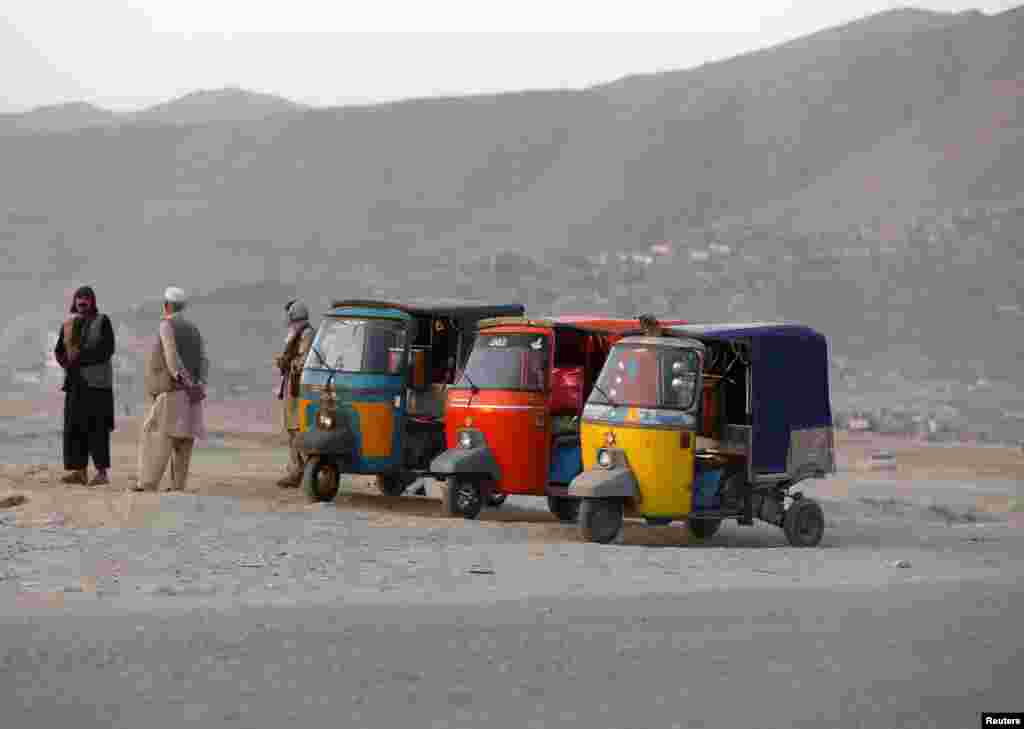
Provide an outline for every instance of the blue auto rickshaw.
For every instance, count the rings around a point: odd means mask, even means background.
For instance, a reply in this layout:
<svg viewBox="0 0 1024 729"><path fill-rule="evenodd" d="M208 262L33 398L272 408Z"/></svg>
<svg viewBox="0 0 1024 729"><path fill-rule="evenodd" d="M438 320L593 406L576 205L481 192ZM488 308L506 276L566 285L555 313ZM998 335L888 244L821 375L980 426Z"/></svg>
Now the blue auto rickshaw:
<svg viewBox="0 0 1024 729"><path fill-rule="evenodd" d="M399 496L418 478L427 474L431 460L446 449L444 421L446 390L468 358L479 320L499 316L523 316L526 308L519 304L493 305L460 301L421 301L339 300L324 316L304 365L300 388L298 448L306 460L302 487L313 501L332 501L338 492L341 474L375 475L381 493Z"/></svg>

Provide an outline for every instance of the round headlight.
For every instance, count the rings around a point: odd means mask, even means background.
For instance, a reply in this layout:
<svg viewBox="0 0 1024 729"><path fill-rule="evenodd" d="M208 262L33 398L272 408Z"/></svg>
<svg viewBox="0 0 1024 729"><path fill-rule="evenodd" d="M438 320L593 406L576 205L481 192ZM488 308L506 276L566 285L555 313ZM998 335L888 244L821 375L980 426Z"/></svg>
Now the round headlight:
<svg viewBox="0 0 1024 729"><path fill-rule="evenodd" d="M683 372L685 368L684 362L679 361L675 361L672 366L672 372L677 373Z"/></svg>
<svg viewBox="0 0 1024 729"><path fill-rule="evenodd" d="M471 433L468 431L461 431L458 438L459 444L461 448L468 449L472 448L473 444L473 439Z"/></svg>
<svg viewBox="0 0 1024 729"><path fill-rule="evenodd" d="M320 429L329 430L333 429L335 425L335 418L333 414L321 411L317 417L317 424Z"/></svg>
<svg viewBox="0 0 1024 729"><path fill-rule="evenodd" d="M608 451L602 449L598 452L597 461L599 465L603 468L610 468L612 464L612 460L611 455Z"/></svg>

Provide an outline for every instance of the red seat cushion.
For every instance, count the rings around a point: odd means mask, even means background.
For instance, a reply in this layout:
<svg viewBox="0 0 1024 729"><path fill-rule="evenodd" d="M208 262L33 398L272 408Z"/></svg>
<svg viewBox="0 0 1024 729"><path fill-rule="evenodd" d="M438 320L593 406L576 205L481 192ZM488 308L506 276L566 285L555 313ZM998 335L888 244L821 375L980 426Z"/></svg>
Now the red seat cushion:
<svg viewBox="0 0 1024 729"><path fill-rule="evenodd" d="M583 408L583 387L584 371L582 366L574 367L552 368L551 395L551 415L576 414Z"/></svg>

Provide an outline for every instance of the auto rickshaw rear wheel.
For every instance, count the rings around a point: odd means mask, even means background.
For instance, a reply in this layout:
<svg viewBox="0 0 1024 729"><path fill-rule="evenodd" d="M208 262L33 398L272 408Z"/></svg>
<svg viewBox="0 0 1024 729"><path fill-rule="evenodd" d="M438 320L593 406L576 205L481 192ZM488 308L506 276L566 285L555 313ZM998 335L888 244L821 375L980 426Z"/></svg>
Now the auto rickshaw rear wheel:
<svg viewBox="0 0 1024 729"><path fill-rule="evenodd" d="M722 522L720 519L688 519L688 527L692 535L699 540L709 539L716 534L720 527Z"/></svg>
<svg viewBox="0 0 1024 729"><path fill-rule="evenodd" d="M579 507L578 524L583 537L589 541L606 544L614 540L622 529L624 517L624 501L620 498L583 498Z"/></svg>
<svg viewBox="0 0 1024 729"><path fill-rule="evenodd" d="M334 500L338 493L340 485L340 470L334 462L318 457L311 457L307 462L304 468L302 483L303 489L309 499L315 502L329 502Z"/></svg>
<svg viewBox="0 0 1024 729"><path fill-rule="evenodd" d="M573 523L577 521L580 509L580 499L572 497L563 497L548 495L547 499L549 510L561 521L565 523Z"/></svg>
<svg viewBox="0 0 1024 729"><path fill-rule="evenodd" d="M445 497L445 504L447 513L452 516L462 516L466 519L476 519L483 507L483 500L479 484L467 478L451 477L448 482Z"/></svg>
<svg viewBox="0 0 1024 729"><path fill-rule="evenodd" d="M825 526L825 521L822 508L816 501L806 498L800 498L792 503L785 513L783 521L783 530L790 544L797 547L813 547L818 545L822 539Z"/></svg>

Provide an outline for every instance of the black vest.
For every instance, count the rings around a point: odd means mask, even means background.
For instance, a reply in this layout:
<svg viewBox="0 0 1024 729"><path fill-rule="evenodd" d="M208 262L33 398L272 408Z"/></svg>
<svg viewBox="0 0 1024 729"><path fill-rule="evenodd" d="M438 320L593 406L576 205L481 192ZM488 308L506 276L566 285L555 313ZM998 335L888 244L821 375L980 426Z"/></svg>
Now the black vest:
<svg viewBox="0 0 1024 729"><path fill-rule="evenodd" d="M104 362L80 367L80 375L88 387L100 389L113 389L113 368L111 360ZM100 345L103 334L103 325L107 315L100 314L86 323L82 333L82 341L83 347L95 348Z"/></svg>

